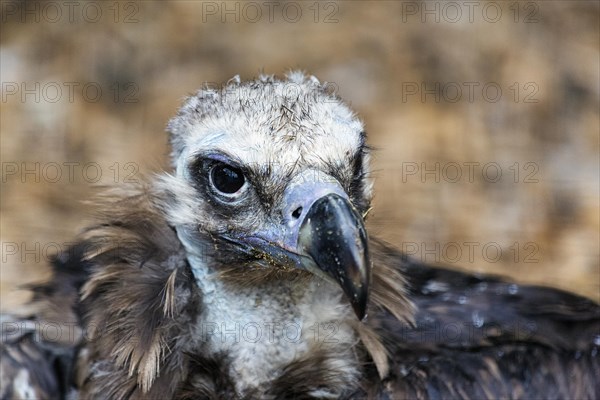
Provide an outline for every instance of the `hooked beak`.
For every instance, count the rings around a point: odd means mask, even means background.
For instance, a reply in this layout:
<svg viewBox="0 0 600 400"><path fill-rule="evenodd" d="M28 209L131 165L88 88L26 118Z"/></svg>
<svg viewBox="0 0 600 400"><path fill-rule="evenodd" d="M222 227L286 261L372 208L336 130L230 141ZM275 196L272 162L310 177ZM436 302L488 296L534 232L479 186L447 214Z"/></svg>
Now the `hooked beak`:
<svg viewBox="0 0 600 400"><path fill-rule="evenodd" d="M298 236L297 250L301 253L311 257L319 271L323 272L339 284L350 302L359 320L363 319L366 313L370 281L370 275L371 265L369 256L367 235L362 218L348 200L334 193L330 193L316 200L310 208L301 224ZM310 263L306 263L307 269L318 273Z"/></svg>
<svg viewBox="0 0 600 400"><path fill-rule="evenodd" d="M280 210L284 221L268 225L263 231L257 232L250 236L220 235L223 239L236 244L238 251L263 261L267 259L269 265L291 267L308 271L315 275L339 285L351 304L357 317L362 320L366 315L371 275L371 263L369 255L367 235L362 217L350 202L346 194L338 183L312 177L301 176L289 185L284 195Z"/></svg>

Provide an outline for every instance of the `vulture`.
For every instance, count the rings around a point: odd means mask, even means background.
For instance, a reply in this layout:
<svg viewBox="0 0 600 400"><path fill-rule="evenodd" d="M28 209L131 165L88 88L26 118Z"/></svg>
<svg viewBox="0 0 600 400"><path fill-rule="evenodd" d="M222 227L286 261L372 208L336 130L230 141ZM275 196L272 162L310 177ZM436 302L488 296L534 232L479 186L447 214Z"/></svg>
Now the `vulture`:
<svg viewBox="0 0 600 400"><path fill-rule="evenodd" d="M97 222L81 232L70 248L52 258L52 279L32 287L34 295L28 313L2 314L0 398L78 399L592 399L600 397L600 305L589 299L552 288L522 285L498 277L473 274L426 265L407 256L366 232L364 221L370 209L372 190L368 147L362 121L326 84L301 72L291 72L282 78L264 75L244 83L236 76L220 88L205 88L188 98L168 125L171 148L171 171L158 173L140 183L111 188L97 198Z"/></svg>

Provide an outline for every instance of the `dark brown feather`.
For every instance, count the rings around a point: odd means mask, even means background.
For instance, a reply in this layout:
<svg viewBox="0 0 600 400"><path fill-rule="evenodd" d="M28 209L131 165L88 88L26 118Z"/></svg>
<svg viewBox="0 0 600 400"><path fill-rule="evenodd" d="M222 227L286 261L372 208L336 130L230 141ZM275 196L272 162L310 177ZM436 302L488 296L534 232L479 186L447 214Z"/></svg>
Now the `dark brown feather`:
<svg viewBox="0 0 600 400"><path fill-rule="evenodd" d="M47 399L55 399L62 395L66 392L64 377L69 375L69 368L73 355L66 352L55 352L42 346L36 337L42 330L34 321L13 319L5 316L2 320L2 339L0 343L0 399L19 399L24 398Z"/></svg>
<svg viewBox="0 0 600 400"><path fill-rule="evenodd" d="M401 272L407 279L409 294L417 309L414 327L406 327L390 315L378 314L374 322L391 356L390 376L378 384L377 398L463 398L468 399L495 398L594 399L599 397L600 389L600 306L590 300L554 289L532 286L520 286L505 280L488 276L479 276L413 263L382 242L374 242L374 254L384 258L386 263Z"/></svg>
<svg viewBox="0 0 600 400"><path fill-rule="evenodd" d="M82 237L89 250L83 258L91 264L90 275L81 290L81 302L84 327L89 337L84 349L89 353L88 372L81 388L82 397L94 397L94 393L108 393L110 398L134 397L154 394L166 395L173 393L185 370L181 353L183 331L191 325L199 310L198 293L191 287L191 275L183 251L174 231L164 220L157 208L157 197L146 188L140 188L121 197L107 199L110 210L104 222L86 231Z"/></svg>

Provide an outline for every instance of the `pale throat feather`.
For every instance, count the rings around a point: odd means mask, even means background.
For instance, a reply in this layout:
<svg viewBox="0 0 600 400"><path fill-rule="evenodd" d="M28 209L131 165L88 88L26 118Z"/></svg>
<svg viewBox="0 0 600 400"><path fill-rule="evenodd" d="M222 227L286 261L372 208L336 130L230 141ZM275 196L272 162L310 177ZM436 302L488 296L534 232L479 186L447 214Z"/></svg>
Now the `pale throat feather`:
<svg viewBox="0 0 600 400"><path fill-rule="evenodd" d="M300 282L291 280L270 281L262 284L234 288L218 278L219 272L207 265L203 256L186 239L184 234L179 234L180 238L187 251L187 257L197 285L202 295L202 312L193 331L194 338L189 345L189 351L200 351L210 356L225 355L230 363L230 374L236 383L237 390L242 393L249 389L260 388L279 375L285 366L301 358L317 348L321 350L328 349L333 356L331 362L354 374L358 373L358 360L353 349L359 340L349 322L354 316L339 287L316 278Z"/></svg>

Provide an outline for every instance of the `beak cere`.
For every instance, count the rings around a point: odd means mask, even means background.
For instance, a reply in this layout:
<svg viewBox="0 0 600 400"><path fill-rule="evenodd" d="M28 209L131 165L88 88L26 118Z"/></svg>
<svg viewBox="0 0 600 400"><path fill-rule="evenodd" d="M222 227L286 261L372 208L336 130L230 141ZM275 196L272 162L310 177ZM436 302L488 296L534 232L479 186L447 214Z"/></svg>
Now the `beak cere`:
<svg viewBox="0 0 600 400"><path fill-rule="evenodd" d="M340 285L351 304L360 321L365 317L368 299L371 270L371 264L369 256L367 235L362 218L348 200L334 193L330 193L314 201L306 214L299 229L297 249L300 253L310 256L314 261L317 267Z"/></svg>

